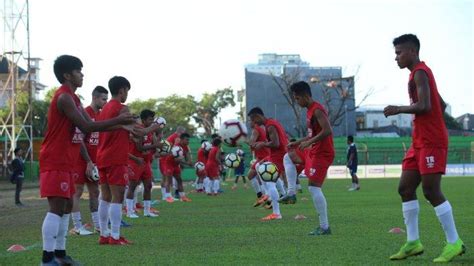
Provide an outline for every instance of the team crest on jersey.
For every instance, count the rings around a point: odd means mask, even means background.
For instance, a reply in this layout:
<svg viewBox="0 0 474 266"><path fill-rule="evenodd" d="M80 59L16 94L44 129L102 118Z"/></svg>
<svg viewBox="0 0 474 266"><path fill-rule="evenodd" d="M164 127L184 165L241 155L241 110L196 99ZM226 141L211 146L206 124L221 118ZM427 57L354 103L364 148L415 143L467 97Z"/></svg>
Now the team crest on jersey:
<svg viewBox="0 0 474 266"><path fill-rule="evenodd" d="M309 176L314 176L316 173L316 169L314 168L310 168L309 171Z"/></svg>
<svg viewBox="0 0 474 266"><path fill-rule="evenodd" d="M60 187L61 190L65 192L68 191L69 187L69 184L66 182L61 182Z"/></svg>
<svg viewBox="0 0 474 266"><path fill-rule="evenodd" d="M427 168L433 168L435 163L435 159L434 156L427 156L426 158L425 156Z"/></svg>

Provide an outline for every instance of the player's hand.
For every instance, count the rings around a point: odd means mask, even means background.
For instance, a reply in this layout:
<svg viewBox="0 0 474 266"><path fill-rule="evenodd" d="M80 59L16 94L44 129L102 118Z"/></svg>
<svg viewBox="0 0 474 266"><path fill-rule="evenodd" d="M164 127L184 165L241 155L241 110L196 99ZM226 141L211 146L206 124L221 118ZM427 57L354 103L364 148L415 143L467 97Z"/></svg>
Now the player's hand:
<svg viewBox="0 0 474 266"><path fill-rule="evenodd" d="M133 125L129 131L135 136L137 137L141 137L145 136L145 132L146 133L144 128L139 127L135 125Z"/></svg>
<svg viewBox="0 0 474 266"><path fill-rule="evenodd" d="M254 145L254 149L259 150L265 147L265 143L263 142L256 142Z"/></svg>
<svg viewBox="0 0 474 266"><path fill-rule="evenodd" d="M384 112L385 117L386 117L398 114L400 113L400 107L398 106L394 106L390 105L386 107L385 107L383 112Z"/></svg>
<svg viewBox="0 0 474 266"><path fill-rule="evenodd" d="M128 112L125 112L121 113L117 116L119 124L125 125L132 124L136 122L136 118L130 113Z"/></svg>
<svg viewBox="0 0 474 266"><path fill-rule="evenodd" d="M144 163L144 159L140 157L136 157L138 158L135 158L135 162L139 165L143 165Z"/></svg>
<svg viewBox="0 0 474 266"><path fill-rule="evenodd" d="M298 149L302 149L302 150L307 148L313 145L312 144L310 141L304 141L300 143L298 147L300 148Z"/></svg>
<svg viewBox="0 0 474 266"><path fill-rule="evenodd" d="M85 174L86 178L87 178L92 181L94 180L92 178L94 165L91 160L90 162L87 163Z"/></svg>
<svg viewBox="0 0 474 266"><path fill-rule="evenodd" d="M300 142L294 141L296 142L292 142L288 143L287 148L293 149L297 147L299 143Z"/></svg>

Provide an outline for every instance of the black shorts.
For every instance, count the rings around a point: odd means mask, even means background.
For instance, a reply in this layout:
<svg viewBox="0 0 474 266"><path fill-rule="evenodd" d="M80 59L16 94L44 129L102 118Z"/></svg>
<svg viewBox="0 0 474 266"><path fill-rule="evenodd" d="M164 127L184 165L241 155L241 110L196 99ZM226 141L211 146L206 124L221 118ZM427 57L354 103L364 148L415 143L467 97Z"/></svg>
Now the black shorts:
<svg viewBox="0 0 474 266"><path fill-rule="evenodd" d="M357 165L350 165L352 166L348 166L348 168L350 172L351 175L353 175L357 173Z"/></svg>

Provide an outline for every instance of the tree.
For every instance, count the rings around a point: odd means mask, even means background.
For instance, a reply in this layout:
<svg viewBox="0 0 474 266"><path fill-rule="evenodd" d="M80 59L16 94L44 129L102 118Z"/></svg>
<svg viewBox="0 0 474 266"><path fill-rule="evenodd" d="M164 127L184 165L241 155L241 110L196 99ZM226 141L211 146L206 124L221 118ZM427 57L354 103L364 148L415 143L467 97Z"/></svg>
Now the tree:
<svg viewBox="0 0 474 266"><path fill-rule="evenodd" d="M151 98L147 100L143 100L137 99L127 104L131 113L138 115L139 115L142 110L147 109L151 110L156 112L159 99L155 98Z"/></svg>
<svg viewBox="0 0 474 266"><path fill-rule="evenodd" d="M462 125L458 122L449 114L445 112L444 111L443 117L444 115L444 119L446 126L448 129L461 130L463 129Z"/></svg>
<svg viewBox="0 0 474 266"><path fill-rule="evenodd" d="M189 95L184 97L174 94L167 97L158 99L156 111L158 116L161 116L165 118L167 122L167 126L165 128L165 134L175 131L177 126L181 126L185 127L188 133L193 134L195 131L195 127L190 123L190 119L196 111L196 102L193 96Z"/></svg>
<svg viewBox="0 0 474 266"><path fill-rule="evenodd" d="M230 87L218 90L214 93L204 93L202 98L197 104L196 113L193 117L196 123L200 126L204 128L205 134L209 136L213 133L215 129L214 124L217 116L221 110L229 106L235 106L234 95L233 91Z"/></svg>

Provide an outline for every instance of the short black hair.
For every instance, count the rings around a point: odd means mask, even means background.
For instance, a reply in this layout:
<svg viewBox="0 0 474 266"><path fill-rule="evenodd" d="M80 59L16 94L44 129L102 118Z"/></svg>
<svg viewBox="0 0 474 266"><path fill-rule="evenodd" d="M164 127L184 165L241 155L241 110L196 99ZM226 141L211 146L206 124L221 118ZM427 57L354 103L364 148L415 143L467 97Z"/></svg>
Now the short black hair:
<svg viewBox="0 0 474 266"><path fill-rule="evenodd" d="M202 139L201 142L201 144L208 141L206 140L208 139Z"/></svg>
<svg viewBox="0 0 474 266"><path fill-rule="evenodd" d="M348 141L353 142L354 141L354 137L351 135L350 134L347 138Z"/></svg>
<svg viewBox="0 0 474 266"><path fill-rule="evenodd" d="M59 83L63 84L65 81L64 74L70 74L75 70L81 70L83 66L83 65L80 59L76 57L69 55L61 55L55 60L53 68L54 69L54 73Z"/></svg>
<svg viewBox="0 0 474 266"><path fill-rule="evenodd" d="M186 133L182 133L180 136L180 139L189 139L191 137L190 134Z"/></svg>
<svg viewBox="0 0 474 266"><path fill-rule="evenodd" d="M100 86L96 86L92 92L92 96L95 97L101 96L99 95L101 94L108 94L108 90L104 88L105 87L98 85Z"/></svg>
<svg viewBox="0 0 474 266"><path fill-rule="evenodd" d="M415 46L416 50L419 51L420 49L420 42L416 35L412 34L405 34L398 37L393 40L393 44L394 46L402 44L409 43Z"/></svg>
<svg viewBox="0 0 474 266"><path fill-rule="evenodd" d="M299 81L299 82L294 83L290 86L290 90L295 94L299 96L307 95L312 96L311 88L307 82L303 81Z"/></svg>
<svg viewBox="0 0 474 266"><path fill-rule="evenodd" d="M215 137L212 141L212 145L215 146L219 146L222 142L222 141L218 136L216 139Z"/></svg>
<svg viewBox="0 0 474 266"><path fill-rule="evenodd" d="M112 95L112 96L116 96L121 88L126 88L130 89L131 87L130 83L125 77L119 76L114 76L109 80L108 85L110 91Z"/></svg>
<svg viewBox="0 0 474 266"><path fill-rule="evenodd" d="M260 115L264 116L264 114L263 110L259 107L255 107L253 108L249 111L247 115L249 116L254 115Z"/></svg>
<svg viewBox="0 0 474 266"><path fill-rule="evenodd" d="M219 134L215 133L211 135L211 139L219 138L220 137Z"/></svg>
<svg viewBox="0 0 474 266"><path fill-rule="evenodd" d="M140 116L141 119L144 120L150 117L154 117L155 116L155 112L151 110L147 109L145 109L141 111Z"/></svg>
<svg viewBox="0 0 474 266"><path fill-rule="evenodd" d="M14 154L16 154L21 150L23 149L20 147L18 147L14 149Z"/></svg>

